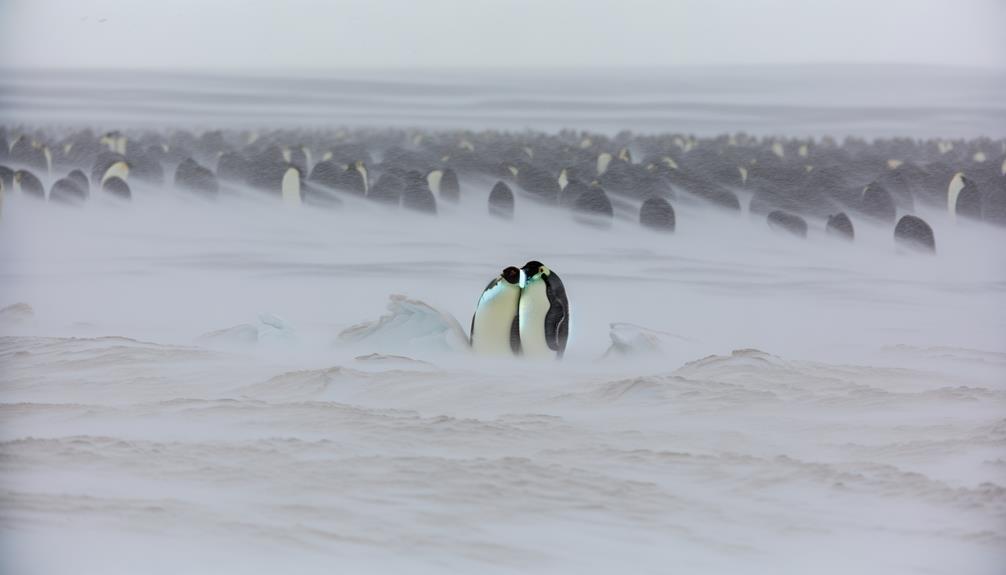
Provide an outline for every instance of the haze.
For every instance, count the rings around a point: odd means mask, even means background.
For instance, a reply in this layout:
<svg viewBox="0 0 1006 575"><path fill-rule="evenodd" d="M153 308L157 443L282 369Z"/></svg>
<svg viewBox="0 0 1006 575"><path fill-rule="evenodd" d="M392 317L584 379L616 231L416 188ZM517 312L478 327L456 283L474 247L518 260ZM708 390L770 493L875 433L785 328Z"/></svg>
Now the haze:
<svg viewBox="0 0 1006 575"><path fill-rule="evenodd" d="M21 68L128 67L187 69L269 69L450 68L649 67L843 62L868 63L885 62L1006 69L1006 44L1000 29L1006 18L1006 3L996 0L893 0L880 3L867 0L822 0L810 2L702 0L665 2L650 0L533 2L529 0L433 0L425 2L394 0L293 1L283 2L220 0L212 2L189 0L156 3L115 0L5 0L0 3L0 66Z"/></svg>

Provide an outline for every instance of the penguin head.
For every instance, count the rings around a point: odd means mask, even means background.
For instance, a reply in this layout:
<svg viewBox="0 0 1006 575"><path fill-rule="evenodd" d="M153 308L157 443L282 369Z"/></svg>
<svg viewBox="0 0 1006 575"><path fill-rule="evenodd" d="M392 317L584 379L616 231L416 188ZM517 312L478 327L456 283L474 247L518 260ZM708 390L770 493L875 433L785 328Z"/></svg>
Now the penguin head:
<svg viewBox="0 0 1006 575"><path fill-rule="evenodd" d="M506 268L502 271L501 276L505 281L511 284L517 285L520 281L520 269L512 266Z"/></svg>
<svg viewBox="0 0 1006 575"><path fill-rule="evenodd" d="M526 265L522 268L527 282L537 280L548 276L551 272L545 265L538 261L532 260L525 264Z"/></svg>

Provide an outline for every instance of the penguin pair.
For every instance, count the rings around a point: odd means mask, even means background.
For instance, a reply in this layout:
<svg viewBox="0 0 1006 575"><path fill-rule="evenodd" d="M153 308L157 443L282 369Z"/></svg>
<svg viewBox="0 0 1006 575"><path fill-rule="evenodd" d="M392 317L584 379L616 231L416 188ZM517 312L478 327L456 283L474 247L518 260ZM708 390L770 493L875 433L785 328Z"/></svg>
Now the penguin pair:
<svg viewBox="0 0 1006 575"><path fill-rule="evenodd" d="M569 306L564 286L558 275L539 261L529 261L522 269L508 267L486 287L480 298L472 321L470 343L474 351L481 354L496 355L512 354L533 357L562 357L567 343L569 322ZM523 271L523 284L520 278Z"/></svg>

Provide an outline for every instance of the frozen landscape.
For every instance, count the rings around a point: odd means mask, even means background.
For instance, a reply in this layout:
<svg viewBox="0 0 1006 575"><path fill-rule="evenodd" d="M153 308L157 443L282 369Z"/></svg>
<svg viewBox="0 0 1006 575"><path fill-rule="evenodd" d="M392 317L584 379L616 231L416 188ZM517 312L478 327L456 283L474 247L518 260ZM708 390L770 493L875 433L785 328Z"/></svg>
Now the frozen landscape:
<svg viewBox="0 0 1006 575"><path fill-rule="evenodd" d="M1002 573L1006 553L1006 227L952 218L944 204L918 201L912 210L933 227L935 254L906 249L892 238L893 224L855 217L855 242L838 241L811 215L805 240L771 229L745 189L736 190L741 210L723 210L675 189L673 234L640 228L634 199L617 199L610 226L587 225L565 210L517 195L513 221L491 217L485 206L495 178L460 175L460 201L439 203L436 215L389 209L346 194L337 208L289 204L243 185L227 184L212 201L172 186L171 168L163 185L129 179L132 200L124 203L93 189L85 205L63 205L5 193L0 228L0 572L18 574L97 573L613 573ZM609 93L571 106L582 77L528 91L526 77L429 80L232 78L22 73L2 79L0 118L8 134L79 127L108 131L290 128L354 126L556 132L568 126L614 137L619 131L835 137L1002 138L1006 133L1002 75L945 71L947 92L915 90L938 72L839 71L859 79L845 102L823 100L802 85L800 70L773 70L742 96L714 73L659 80L625 73L637 96ZM505 267L535 259L562 275L572 308L569 346L562 362L478 357L468 351L465 337L482 288ZM915 100L893 102L892 85Z"/></svg>

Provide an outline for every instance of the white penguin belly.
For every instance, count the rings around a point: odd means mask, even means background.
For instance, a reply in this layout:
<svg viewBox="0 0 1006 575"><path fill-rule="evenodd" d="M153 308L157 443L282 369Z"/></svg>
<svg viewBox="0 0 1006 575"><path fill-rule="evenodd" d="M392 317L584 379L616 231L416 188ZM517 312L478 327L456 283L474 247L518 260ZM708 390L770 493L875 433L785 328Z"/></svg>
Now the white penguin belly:
<svg viewBox="0 0 1006 575"><path fill-rule="evenodd" d="M477 353L496 355L512 355L510 344L511 325L516 314L520 295L520 287L500 281L494 288L485 292L482 297L476 310L471 337L473 350Z"/></svg>
<svg viewBox="0 0 1006 575"><path fill-rule="evenodd" d="M524 289L521 296L519 306L519 328L522 353L528 357L555 355L556 352L548 347L545 337L545 318L551 304L548 299L545 283L541 280L530 282Z"/></svg>

